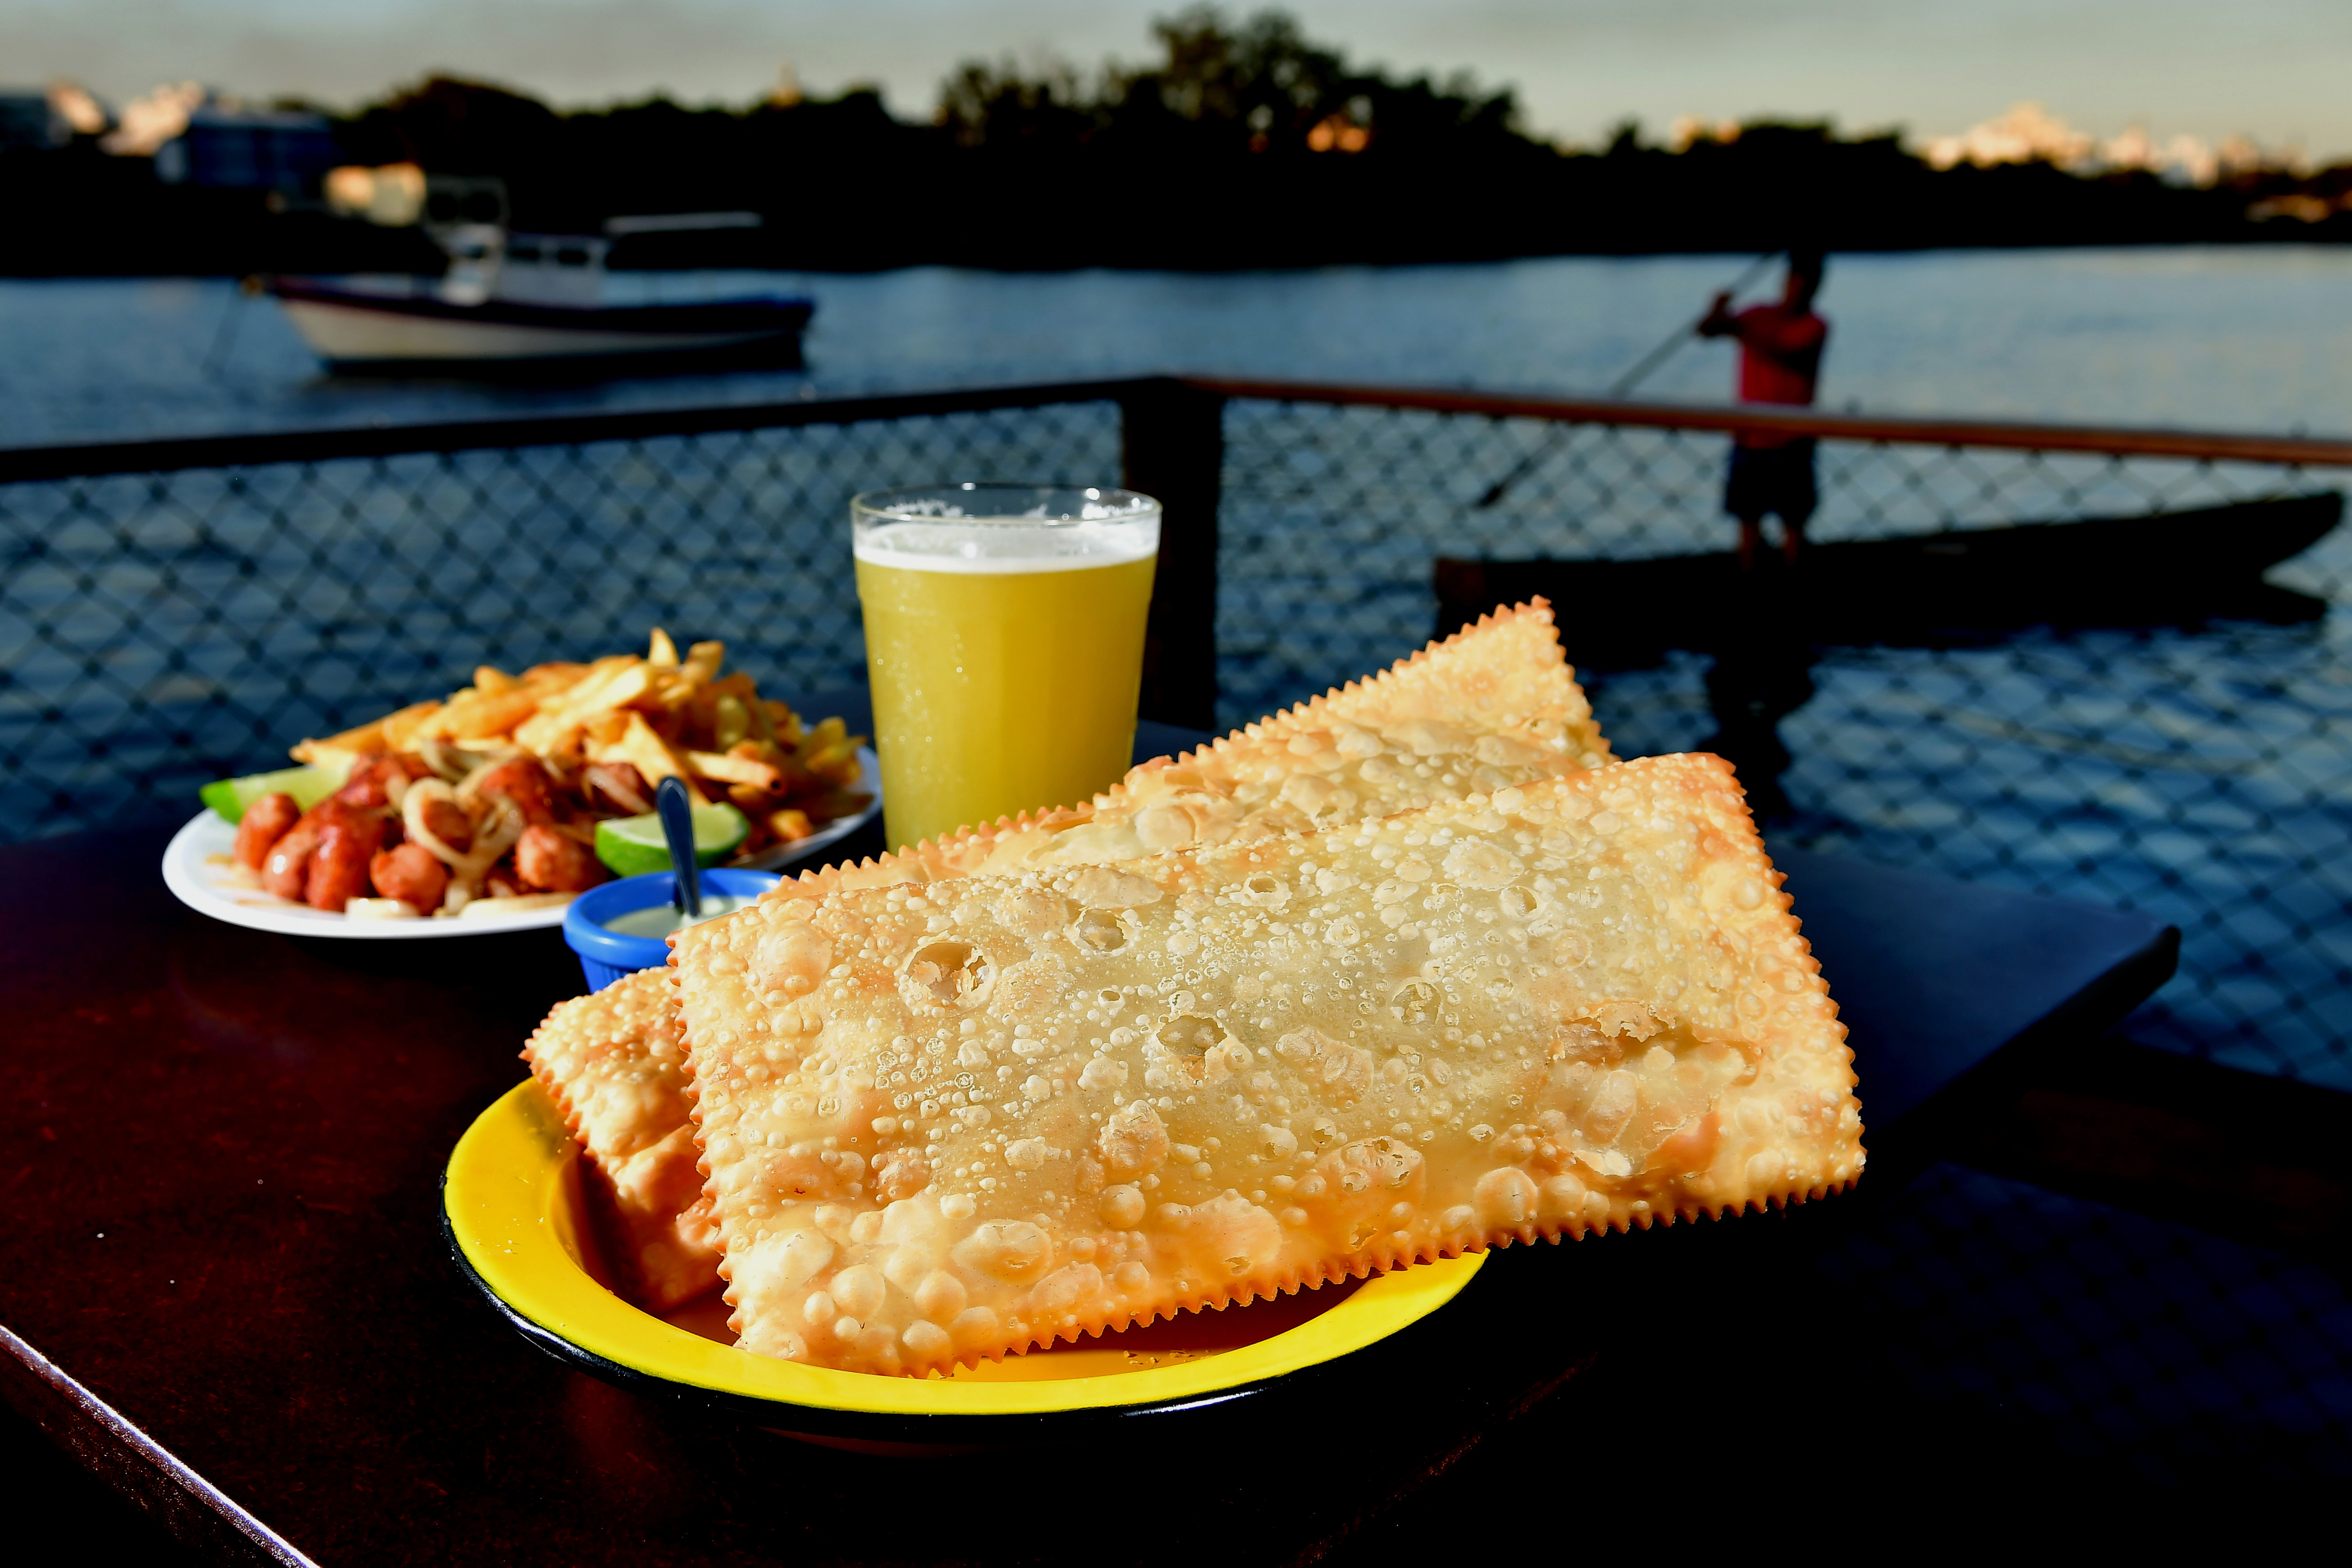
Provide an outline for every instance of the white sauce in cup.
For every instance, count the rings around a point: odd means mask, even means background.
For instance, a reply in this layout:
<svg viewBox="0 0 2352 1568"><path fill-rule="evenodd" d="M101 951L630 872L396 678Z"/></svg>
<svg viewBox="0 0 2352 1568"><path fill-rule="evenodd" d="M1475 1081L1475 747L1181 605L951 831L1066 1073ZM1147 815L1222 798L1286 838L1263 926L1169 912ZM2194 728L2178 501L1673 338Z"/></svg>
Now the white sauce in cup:
<svg viewBox="0 0 2352 1568"><path fill-rule="evenodd" d="M662 938L691 925L717 919L751 906L758 900L756 896L735 895L706 891L701 898L701 914L691 921L669 902L628 911L602 922L607 930L625 935L650 938Z"/></svg>

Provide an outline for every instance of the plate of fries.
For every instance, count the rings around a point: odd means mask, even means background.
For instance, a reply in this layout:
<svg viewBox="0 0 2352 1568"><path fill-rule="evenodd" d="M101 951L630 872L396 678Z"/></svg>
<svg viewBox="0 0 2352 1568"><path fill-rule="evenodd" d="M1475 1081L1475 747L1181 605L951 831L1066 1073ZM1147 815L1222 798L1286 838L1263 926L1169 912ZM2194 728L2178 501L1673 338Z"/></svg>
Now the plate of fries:
<svg viewBox="0 0 2352 1568"><path fill-rule="evenodd" d="M514 675L485 664L467 688L290 749L299 769L215 787L235 792L236 816L208 807L176 834L163 857L166 885L192 909L237 925L285 933L377 939L464 935L559 925L571 898L614 874L597 857L597 824L649 814L660 781L677 775L697 805L725 805L739 813L744 834L720 863L769 870L814 857L873 819L880 808L880 771L873 750L836 717L809 722L784 702L762 697L747 673L723 673L724 643L696 642L684 653L657 627L645 653L539 664Z"/></svg>

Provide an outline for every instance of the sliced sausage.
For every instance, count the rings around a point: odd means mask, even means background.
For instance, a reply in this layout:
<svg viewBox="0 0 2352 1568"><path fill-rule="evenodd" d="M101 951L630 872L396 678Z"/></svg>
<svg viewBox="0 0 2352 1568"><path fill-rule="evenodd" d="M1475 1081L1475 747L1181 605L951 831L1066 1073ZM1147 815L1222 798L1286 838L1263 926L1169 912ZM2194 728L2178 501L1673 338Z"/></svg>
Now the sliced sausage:
<svg viewBox="0 0 2352 1568"><path fill-rule="evenodd" d="M349 899L369 895L369 865L382 839L382 820L352 814L330 816L323 823L307 870L304 900L319 910L341 912Z"/></svg>
<svg viewBox="0 0 2352 1568"><path fill-rule="evenodd" d="M356 764L341 788L331 798L347 805L362 809L383 808L390 805L389 789L395 780L404 785L422 774L411 770L400 756L387 754L366 758Z"/></svg>
<svg viewBox="0 0 2352 1568"><path fill-rule="evenodd" d="M652 793L635 765L624 762L589 765L583 773L581 789L592 806L607 805L630 815L644 815L653 812Z"/></svg>
<svg viewBox="0 0 2352 1568"><path fill-rule="evenodd" d="M551 823L555 818L552 803L551 782L542 765L533 757L516 757L485 771L474 791L479 797L509 799L521 813L527 824Z"/></svg>
<svg viewBox="0 0 2352 1568"><path fill-rule="evenodd" d="M239 823L233 851L236 862L257 873L265 868L270 848L294 826L303 813L289 794L275 793L261 797L247 807Z"/></svg>
<svg viewBox="0 0 2352 1568"><path fill-rule="evenodd" d="M368 877L378 896L404 900L422 913L428 914L441 907L449 879L446 868L422 846L411 843L376 852L369 861Z"/></svg>
<svg viewBox="0 0 2352 1568"><path fill-rule="evenodd" d="M425 803L422 813L425 827L451 849L461 854L471 847L475 834L472 820L460 805L447 799L433 799Z"/></svg>
<svg viewBox="0 0 2352 1568"><path fill-rule="evenodd" d="M305 897L310 861L324 824L322 819L307 814L270 847L261 873L264 889L278 897L299 901Z"/></svg>
<svg viewBox="0 0 2352 1568"><path fill-rule="evenodd" d="M578 892L607 881L609 874L587 847L551 827L535 825L527 828L515 847L516 870L523 881L539 890Z"/></svg>

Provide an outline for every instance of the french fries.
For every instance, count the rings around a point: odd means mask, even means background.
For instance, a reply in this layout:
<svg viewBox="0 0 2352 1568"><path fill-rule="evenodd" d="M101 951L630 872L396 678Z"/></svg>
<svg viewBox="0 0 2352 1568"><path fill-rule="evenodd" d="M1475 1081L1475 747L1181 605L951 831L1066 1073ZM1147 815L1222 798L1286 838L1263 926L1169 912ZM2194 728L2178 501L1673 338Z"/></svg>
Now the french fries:
<svg viewBox="0 0 2352 1568"><path fill-rule="evenodd" d="M742 810L752 826L742 856L806 836L825 822L862 808L870 798L854 791L861 772L855 752L865 738L849 734L837 717L807 727L788 704L761 697L750 675L722 672L726 644L714 640L692 644L683 655L664 629L655 628L646 653L537 665L516 675L488 665L476 668L472 685L441 700L420 702L325 740L307 740L291 749L295 759L308 763L331 756L411 752L433 743L497 755L502 747L538 758L562 789L580 791L584 769L633 767L649 795L663 777L679 776L698 803L725 799Z"/></svg>

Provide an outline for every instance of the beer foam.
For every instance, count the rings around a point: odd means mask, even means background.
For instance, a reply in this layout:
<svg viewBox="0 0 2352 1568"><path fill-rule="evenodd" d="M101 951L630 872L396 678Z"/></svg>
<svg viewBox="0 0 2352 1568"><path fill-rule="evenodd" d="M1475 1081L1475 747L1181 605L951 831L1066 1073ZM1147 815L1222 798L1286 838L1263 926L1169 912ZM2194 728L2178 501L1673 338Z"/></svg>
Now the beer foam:
<svg viewBox="0 0 2352 1568"><path fill-rule="evenodd" d="M1157 553L1159 525L1157 515L1125 515L1114 521L1027 524L1020 521L893 522L865 531L855 545L856 559L868 563L908 570L963 574L1026 574L1110 567L1150 559Z"/></svg>

